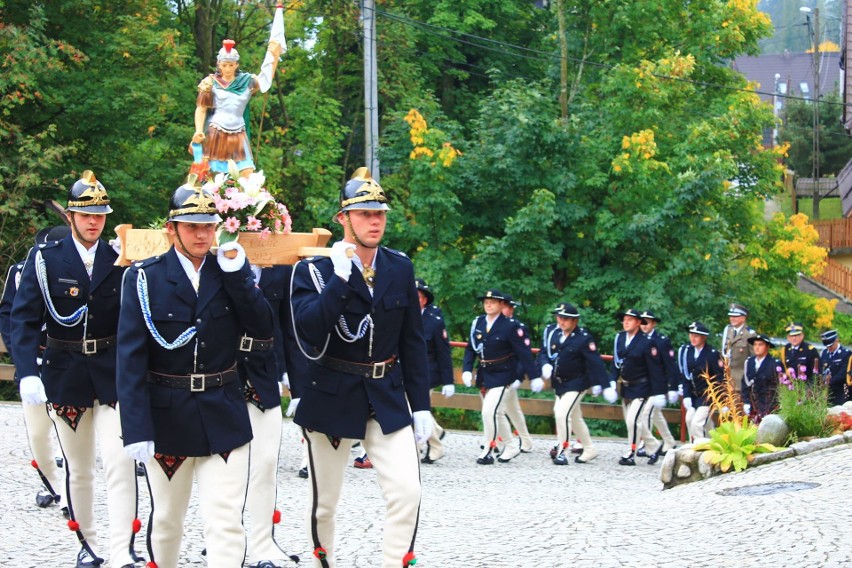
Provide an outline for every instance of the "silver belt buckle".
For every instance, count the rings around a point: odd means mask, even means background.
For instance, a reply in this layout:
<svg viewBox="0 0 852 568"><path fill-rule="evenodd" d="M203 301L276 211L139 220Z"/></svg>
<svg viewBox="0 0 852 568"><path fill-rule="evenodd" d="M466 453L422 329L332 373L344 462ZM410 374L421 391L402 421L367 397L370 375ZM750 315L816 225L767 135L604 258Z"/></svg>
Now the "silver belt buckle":
<svg viewBox="0 0 852 568"><path fill-rule="evenodd" d="M90 340L84 340L82 345L83 349L82 353L86 355L97 354L97 339L92 339Z"/></svg>
<svg viewBox="0 0 852 568"><path fill-rule="evenodd" d="M380 379L385 376L386 366L386 362L382 362L380 363L374 363L373 366L372 379Z"/></svg>
<svg viewBox="0 0 852 568"><path fill-rule="evenodd" d="M245 336L241 337L239 348L240 351L248 352L252 351L253 347L254 337Z"/></svg>
<svg viewBox="0 0 852 568"><path fill-rule="evenodd" d="M203 392L205 389L205 374L190 374L190 392Z"/></svg>

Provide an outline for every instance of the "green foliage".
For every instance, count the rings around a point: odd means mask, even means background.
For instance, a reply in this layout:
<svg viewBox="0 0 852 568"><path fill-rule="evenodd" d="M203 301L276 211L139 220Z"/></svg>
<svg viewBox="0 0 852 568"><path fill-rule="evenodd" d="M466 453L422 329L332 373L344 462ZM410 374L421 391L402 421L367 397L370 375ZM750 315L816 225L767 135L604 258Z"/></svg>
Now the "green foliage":
<svg viewBox="0 0 852 568"><path fill-rule="evenodd" d="M827 420L828 398L828 387L822 383L819 377L815 377L812 383L797 379L792 379L789 385L779 384L777 394L779 405L778 413L791 430L787 442L791 443L807 437L825 437L831 434L832 426Z"/></svg>
<svg viewBox="0 0 852 568"><path fill-rule="evenodd" d="M813 178L813 102L789 98L785 106L785 116L778 134L779 143L789 143L788 155L785 161L786 166L795 172L798 177ZM836 110L840 104L840 94L835 90L821 97L819 129L819 169L821 177L832 177L837 175L847 163L852 152L852 141L838 120Z"/></svg>
<svg viewBox="0 0 852 568"><path fill-rule="evenodd" d="M711 440L694 446L694 450L706 452L702 457L707 463L719 466L723 472L728 472L733 465L735 471L745 470L755 454L760 453L768 453L778 450L773 445L764 443L756 444L757 426L749 423L748 418L743 416L742 422L734 420L724 422L710 432Z"/></svg>

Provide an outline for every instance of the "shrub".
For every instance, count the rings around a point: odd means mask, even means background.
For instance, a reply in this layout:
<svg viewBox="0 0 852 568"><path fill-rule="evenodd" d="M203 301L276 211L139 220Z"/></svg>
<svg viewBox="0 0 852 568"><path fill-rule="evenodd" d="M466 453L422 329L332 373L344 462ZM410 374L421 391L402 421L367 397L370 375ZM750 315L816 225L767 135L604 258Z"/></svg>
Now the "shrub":
<svg viewBox="0 0 852 568"><path fill-rule="evenodd" d="M743 416L741 422L737 420L730 420L723 422L716 428L710 431L711 440L694 446L695 451L704 451L702 458L709 464L718 465L723 472L728 472L732 465L736 471L743 471L753 459L755 453L767 453L777 451L775 447L770 444L756 444L756 440L758 427L749 422L747 417Z"/></svg>
<svg viewBox="0 0 852 568"><path fill-rule="evenodd" d="M791 443L806 437L823 437L829 435L834 427L827 421L828 397L828 388L817 375L809 383L804 373L792 378L788 378L780 383L778 389L779 414L791 430L787 441Z"/></svg>

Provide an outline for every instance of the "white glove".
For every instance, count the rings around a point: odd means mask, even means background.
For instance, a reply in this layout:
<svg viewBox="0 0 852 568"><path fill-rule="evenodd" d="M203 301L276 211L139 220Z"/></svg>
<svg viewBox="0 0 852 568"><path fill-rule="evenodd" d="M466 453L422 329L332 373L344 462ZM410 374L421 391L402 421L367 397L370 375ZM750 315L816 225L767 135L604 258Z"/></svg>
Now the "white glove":
<svg viewBox="0 0 852 568"><path fill-rule="evenodd" d="M679 383L677 393L678 391L679 396L683 396L684 393L682 384L680 384Z"/></svg>
<svg viewBox="0 0 852 568"><path fill-rule="evenodd" d="M470 371L466 371L462 373L462 379L463 383L466 387L470 387L472 383L472 374Z"/></svg>
<svg viewBox="0 0 852 568"><path fill-rule="evenodd" d="M692 409L693 407L692 401L690 397L685 397L683 400L683 404L684 408L688 409Z"/></svg>
<svg viewBox="0 0 852 568"><path fill-rule="evenodd" d="M511 389L516 390L520 387L521 383L521 381L520 380L516 380L512 382L510 386Z"/></svg>
<svg viewBox="0 0 852 568"><path fill-rule="evenodd" d="M116 238L108 241L108 245L109 244L116 254L120 255L121 251L122 245L120 237L116 237Z"/></svg>
<svg viewBox="0 0 852 568"><path fill-rule="evenodd" d="M23 404L32 405L44 404L47 400L43 383L39 376L26 376L21 379L19 385L19 390L21 398Z"/></svg>
<svg viewBox="0 0 852 568"><path fill-rule="evenodd" d="M750 415L750 404L743 404L743 411L746 416Z"/></svg>
<svg viewBox="0 0 852 568"><path fill-rule="evenodd" d="M676 404L678 400L679 396L678 392L676 391L668 391L667 395L668 401L671 404Z"/></svg>
<svg viewBox="0 0 852 568"><path fill-rule="evenodd" d="M591 394L594 396L599 396L602 392L603 388L599 385L593 385L591 390Z"/></svg>
<svg viewBox="0 0 852 568"><path fill-rule="evenodd" d="M618 398L618 395L615 386L615 382L610 382L610 386L603 390L603 396L606 402L612 404L616 402Z"/></svg>
<svg viewBox="0 0 852 568"><path fill-rule="evenodd" d="M413 414L413 424L416 444L421 444L427 442L431 435L433 426L433 419L430 411L415 411Z"/></svg>
<svg viewBox="0 0 852 568"><path fill-rule="evenodd" d="M242 246L237 241L231 241L220 246L217 251L217 260L222 270L229 273L239 271L246 262L246 255ZM237 256L233 258L229 258L225 256L225 252L234 250L237 252Z"/></svg>
<svg viewBox="0 0 852 568"><path fill-rule="evenodd" d="M666 403L666 395L661 394L659 395L655 395L651 397L651 402L653 406L657 408L661 408L665 407Z"/></svg>
<svg viewBox="0 0 852 568"><path fill-rule="evenodd" d="M294 398L290 400L290 401L285 414L286 417L290 417L294 415L300 402L300 398Z"/></svg>
<svg viewBox="0 0 852 568"><path fill-rule="evenodd" d="M530 384L530 388L532 392L537 393L542 391L544 387L544 381L540 376L539 378L535 378L531 380Z"/></svg>
<svg viewBox="0 0 852 568"><path fill-rule="evenodd" d="M550 379L552 377L553 367L551 364L547 363L542 366L541 371L542 378L546 379Z"/></svg>
<svg viewBox="0 0 852 568"><path fill-rule="evenodd" d="M342 241L338 241L333 244L330 255L334 269L334 273L344 280L348 282L352 269L353 264L351 259L347 254L348 249L356 250L355 244L349 243Z"/></svg>
<svg viewBox="0 0 852 568"><path fill-rule="evenodd" d="M448 385L444 385L442 388L442 394L447 398L448 398L452 397L455 393L455 387L452 383Z"/></svg>
<svg viewBox="0 0 852 568"><path fill-rule="evenodd" d="M287 372L283 373L281 382L282 382L284 386L288 389L290 389L290 385L289 376Z"/></svg>
<svg viewBox="0 0 852 568"><path fill-rule="evenodd" d="M146 464L154 455L154 441L143 441L130 444L124 447L125 453L139 463Z"/></svg>

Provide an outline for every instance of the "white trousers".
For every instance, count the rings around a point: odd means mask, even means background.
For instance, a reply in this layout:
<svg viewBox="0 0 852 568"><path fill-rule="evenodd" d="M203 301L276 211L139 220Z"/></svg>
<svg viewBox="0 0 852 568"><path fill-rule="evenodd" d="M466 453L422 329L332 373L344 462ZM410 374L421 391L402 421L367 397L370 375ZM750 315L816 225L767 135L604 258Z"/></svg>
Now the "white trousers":
<svg viewBox="0 0 852 568"><path fill-rule="evenodd" d="M23 404L24 421L31 454L36 468L40 471L51 487L44 487L55 496L61 496L64 492L62 471L55 465L55 457L59 455L54 426L45 404Z"/></svg>
<svg viewBox="0 0 852 568"><path fill-rule="evenodd" d="M698 406L700 407L687 409L685 418L690 437L693 441L697 438L705 438L709 437L708 432L715 428L714 423L710 415L710 406Z"/></svg>
<svg viewBox="0 0 852 568"><path fill-rule="evenodd" d="M593 447L590 433L582 415L581 400L586 391L570 391L556 397L554 404L554 414L556 426L557 442L557 452L562 451L568 447L570 430L574 432L582 444L584 450Z"/></svg>
<svg viewBox="0 0 852 568"><path fill-rule="evenodd" d="M426 456L433 460L441 459L444 455L444 447L441 438L444 434L444 430L433 416L433 427L432 432L426 446Z"/></svg>
<svg viewBox="0 0 852 568"><path fill-rule="evenodd" d="M246 549L246 536L242 520L249 474L249 443L230 451L227 461L219 454L202 457L187 457L174 474L170 480L156 459L150 460L146 466L151 493L152 510L149 531L149 553L158 568L176 568L179 560L184 521L192 490L193 477L197 481L199 505L202 518L204 543L207 550L207 567L212 568L239 568L244 561Z"/></svg>
<svg viewBox="0 0 852 568"><path fill-rule="evenodd" d="M276 543L274 536L274 530L277 519L276 511L277 489L277 472L283 420L280 408L276 407L262 411L253 404L248 403L248 409L254 438L250 443L250 463L248 489L246 500L246 508L250 521L250 530L248 536L248 564L255 564L263 560L276 561L287 561L287 556ZM283 562L272 562L279 565Z"/></svg>
<svg viewBox="0 0 852 568"><path fill-rule="evenodd" d="M494 387L486 390L485 394L482 398L482 411L483 429L485 440L485 446L482 456L487 455L499 445L507 446L513 442L513 438L509 424L505 417L505 406L506 392L512 390L510 387Z"/></svg>
<svg viewBox="0 0 852 568"><path fill-rule="evenodd" d="M526 451L532 450L532 440L526 423L525 416L522 411L517 390L510 387L506 389L504 399L504 411L500 416L500 420L504 420L509 419L521 441L521 448ZM506 423L500 431L503 432L507 431L512 432L511 426Z"/></svg>
<svg viewBox="0 0 852 568"><path fill-rule="evenodd" d="M667 451L675 447L676 443L674 438L670 430L667 422L663 414L662 409L652 405L652 409L650 414L651 422L659 433L663 441L663 449Z"/></svg>
<svg viewBox="0 0 852 568"><path fill-rule="evenodd" d="M645 447L645 451L650 455L658 450L660 442L653 437L650 430L650 413L652 405L647 399L640 398L631 400L628 406L622 403L627 431L627 435L630 446L629 456L635 454L640 439L644 441Z"/></svg>
<svg viewBox="0 0 852 568"><path fill-rule="evenodd" d="M106 485L110 540L109 547L109 564L118 567L133 563L131 552L134 542L135 532L138 528L137 515L137 478L135 474L135 462L124 453L121 431L118 404L115 408L95 402L94 408L87 408L80 419L75 430L59 415L53 405L49 405L50 416L53 421L65 462L67 503L71 520L78 524L78 539L83 540L95 556L103 557L94 520L94 493L96 458L96 437L100 447Z"/></svg>
<svg viewBox="0 0 852 568"><path fill-rule="evenodd" d="M365 438L361 441L373 464L386 506L386 518L384 523L382 568L398 568L403 565L403 558L413 549L419 519L421 490L418 452L412 428L404 428L384 435L378 422L371 418L367 423ZM325 558L321 561L315 554L312 561L315 568L332 568L336 566L335 549L335 514L343 483L344 472L349 462L350 448L354 440L343 438L336 449L324 433L303 430L308 449L310 477L312 481L307 514L308 537L314 549L324 548ZM352 559L340 561L342 566L351 566Z"/></svg>

